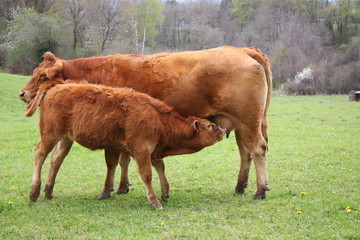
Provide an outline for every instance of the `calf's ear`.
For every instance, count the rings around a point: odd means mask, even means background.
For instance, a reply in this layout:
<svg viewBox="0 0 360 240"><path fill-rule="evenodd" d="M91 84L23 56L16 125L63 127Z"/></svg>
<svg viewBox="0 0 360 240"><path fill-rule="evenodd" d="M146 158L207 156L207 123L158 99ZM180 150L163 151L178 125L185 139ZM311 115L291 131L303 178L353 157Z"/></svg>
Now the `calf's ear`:
<svg viewBox="0 0 360 240"><path fill-rule="evenodd" d="M28 107L26 109L25 116L28 117L32 116L36 110L40 103L46 92L44 91L40 91L40 89L37 93L36 97L33 99L31 103L29 103Z"/></svg>
<svg viewBox="0 0 360 240"><path fill-rule="evenodd" d="M199 131L200 129L200 124L198 120L194 120L193 125L193 127L195 131Z"/></svg>

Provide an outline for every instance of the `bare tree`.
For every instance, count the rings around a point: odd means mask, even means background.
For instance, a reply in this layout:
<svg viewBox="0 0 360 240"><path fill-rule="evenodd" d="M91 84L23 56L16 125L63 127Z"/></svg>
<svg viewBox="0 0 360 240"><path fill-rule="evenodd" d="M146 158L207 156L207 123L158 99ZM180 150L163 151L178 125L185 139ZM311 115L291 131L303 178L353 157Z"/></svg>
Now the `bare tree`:
<svg viewBox="0 0 360 240"><path fill-rule="evenodd" d="M92 48L92 46L98 49L98 53L103 53L108 46L118 35L119 30L120 26L120 5L121 7L120 0L92 0L89 5L89 11L87 15L88 24L89 32L89 42L92 43L87 46Z"/></svg>
<svg viewBox="0 0 360 240"><path fill-rule="evenodd" d="M0 16L4 18L9 21L13 20L13 11L18 7L22 6L21 1L22 0L1 0L0 3Z"/></svg>
<svg viewBox="0 0 360 240"><path fill-rule="evenodd" d="M81 33L81 24L83 20L85 17L86 12L83 4L81 0L68 0L69 20L72 22L73 26L73 50L75 51L78 45L78 41L80 40L80 45L83 45L83 37Z"/></svg>

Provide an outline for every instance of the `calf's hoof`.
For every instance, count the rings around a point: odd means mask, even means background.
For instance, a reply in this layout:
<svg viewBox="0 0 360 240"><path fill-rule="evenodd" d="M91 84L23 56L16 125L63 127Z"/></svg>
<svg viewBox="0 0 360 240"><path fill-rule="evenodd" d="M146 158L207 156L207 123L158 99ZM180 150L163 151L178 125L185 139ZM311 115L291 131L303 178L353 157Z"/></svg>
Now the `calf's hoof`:
<svg viewBox="0 0 360 240"><path fill-rule="evenodd" d="M169 195L162 195L162 197L161 197L164 202L168 202L169 200Z"/></svg>
<svg viewBox="0 0 360 240"><path fill-rule="evenodd" d="M127 194L130 190L129 186L132 184L127 184L123 186L119 186L118 190L117 190L116 194Z"/></svg>
<svg viewBox="0 0 360 240"><path fill-rule="evenodd" d="M99 200L103 200L111 197L111 194L109 193L102 193L98 195L97 198Z"/></svg>
<svg viewBox="0 0 360 240"><path fill-rule="evenodd" d="M37 189L32 189L29 194L29 197L32 202L36 202L40 194L40 188L35 188Z"/></svg>
<svg viewBox="0 0 360 240"><path fill-rule="evenodd" d="M51 188L47 185L46 185L44 190L45 194L45 199L49 199L49 200L53 199L52 188Z"/></svg>
<svg viewBox="0 0 360 240"><path fill-rule="evenodd" d="M159 210L163 210L163 209L162 205L158 202L154 203L151 203L152 206Z"/></svg>

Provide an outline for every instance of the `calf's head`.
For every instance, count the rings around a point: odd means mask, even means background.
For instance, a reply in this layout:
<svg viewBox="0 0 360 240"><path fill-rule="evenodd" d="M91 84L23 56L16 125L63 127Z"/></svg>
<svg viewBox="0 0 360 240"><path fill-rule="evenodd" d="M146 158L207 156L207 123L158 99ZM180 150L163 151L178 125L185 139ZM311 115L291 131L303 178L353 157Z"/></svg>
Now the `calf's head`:
<svg viewBox="0 0 360 240"><path fill-rule="evenodd" d="M62 60L56 58L54 54L50 52L43 53L43 62L40 63L38 67L34 70L32 78L30 80L18 94L21 100L28 104L36 97L40 86L41 85L51 80L55 77L61 77L60 74L63 68L63 64Z"/></svg>
<svg viewBox="0 0 360 240"><path fill-rule="evenodd" d="M222 128L222 127L212 123L209 121L205 119L200 118L192 117L194 119L193 124L194 129L195 133L193 139L189 140L189 144L194 148L201 148L212 145L223 139L226 129Z"/></svg>
<svg viewBox="0 0 360 240"><path fill-rule="evenodd" d="M199 151L205 147L210 146L220 141L223 137L226 131L227 130L220 126L216 125L205 119L194 117L189 117L188 120L191 124L193 129L193 133L191 137L180 140L176 146L166 148L166 150L161 153L160 156L153 156L153 158L161 158L166 156L195 153Z"/></svg>

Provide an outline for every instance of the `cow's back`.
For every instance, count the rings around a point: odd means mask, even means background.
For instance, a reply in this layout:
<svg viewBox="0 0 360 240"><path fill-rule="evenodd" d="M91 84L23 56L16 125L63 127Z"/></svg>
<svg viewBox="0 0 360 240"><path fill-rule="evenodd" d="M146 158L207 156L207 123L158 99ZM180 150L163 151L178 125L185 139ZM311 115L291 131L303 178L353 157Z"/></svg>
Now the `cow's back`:
<svg viewBox="0 0 360 240"><path fill-rule="evenodd" d="M226 46L207 50L176 53L170 54L166 53L146 56L142 55L115 55L102 58L76 59L64 64L64 70L65 78L86 78L90 83L101 84L118 87L129 87L164 101L184 116L194 116L205 117L233 110L233 104L244 104L241 99L254 99L257 105L263 105L267 92L266 80L263 66L248 54L254 49L231 47ZM76 71L68 71L65 66L71 66ZM87 74L79 72L79 69L86 69ZM76 75L81 73L82 76Z"/></svg>

